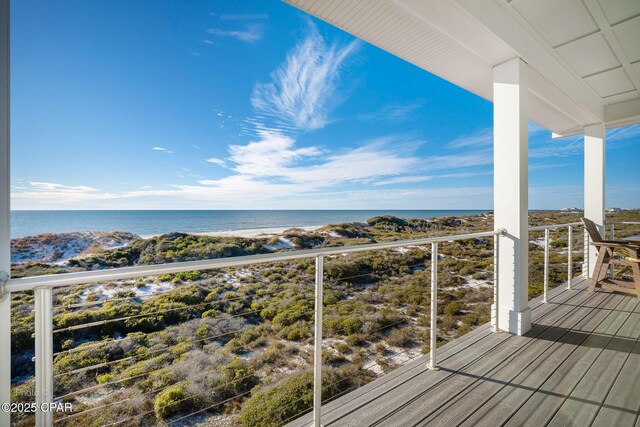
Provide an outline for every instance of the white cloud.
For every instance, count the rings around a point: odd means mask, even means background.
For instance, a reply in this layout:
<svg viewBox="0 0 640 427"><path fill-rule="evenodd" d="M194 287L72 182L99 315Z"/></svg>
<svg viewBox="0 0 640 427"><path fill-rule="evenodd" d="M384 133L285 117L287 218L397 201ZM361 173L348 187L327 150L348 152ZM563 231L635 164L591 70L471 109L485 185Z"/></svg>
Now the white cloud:
<svg viewBox="0 0 640 427"><path fill-rule="evenodd" d="M429 156L424 158L422 163L425 170L443 170L460 168L464 168L489 165L493 163L493 154L491 150L480 150L482 151L470 152L465 154L437 156Z"/></svg>
<svg viewBox="0 0 640 427"><path fill-rule="evenodd" d="M17 208L21 208L21 204L25 204L27 208L34 208L29 205L34 204L38 207L76 208L78 203L112 199L119 196L115 194L101 192L97 189L92 187L82 185L70 186L57 183L43 182L29 182L29 187L25 187L19 188L11 194L13 200L17 202Z"/></svg>
<svg viewBox="0 0 640 427"><path fill-rule="evenodd" d="M241 41L248 43L256 43L262 38L264 27L262 24L257 24L253 23L251 24L247 24L241 29L229 30L225 30L217 28L210 28L206 31L213 36L234 38Z"/></svg>
<svg viewBox="0 0 640 427"><path fill-rule="evenodd" d="M173 151L167 149L162 147L160 147L156 146L152 148L152 150L160 152L163 152L167 154L173 154Z"/></svg>
<svg viewBox="0 0 640 427"><path fill-rule="evenodd" d="M48 191L54 191L68 193L87 193L99 191L96 189L91 187L79 185L80 186L69 186L55 183L43 182L29 182L32 188L39 190Z"/></svg>
<svg viewBox="0 0 640 427"><path fill-rule="evenodd" d="M394 104L388 105L375 112L371 113L360 114L358 118L362 120L385 120L391 122L400 122L409 119L413 114L413 113L424 105L424 100L417 100L415 101L403 104Z"/></svg>
<svg viewBox="0 0 640 427"><path fill-rule="evenodd" d="M226 167L226 163L222 159L214 158L213 157L206 160L209 164L210 163L223 167Z"/></svg>
<svg viewBox="0 0 640 427"><path fill-rule="evenodd" d="M486 128L473 133L462 136L455 139L448 143L446 147L453 148L459 148L480 147L491 146L493 143L493 128Z"/></svg>
<svg viewBox="0 0 640 427"><path fill-rule="evenodd" d="M416 183L428 181L434 178L431 176L406 176L402 177L398 177L372 183L375 186L382 186L399 184Z"/></svg>
<svg viewBox="0 0 640 427"><path fill-rule="evenodd" d="M271 75L271 82L255 84L251 100L253 106L260 113L271 117L285 129L302 130L310 130L325 127L332 104L336 100L335 93L340 69L343 63L359 46L360 42L355 40L343 46L327 44L313 24L309 24L308 35L287 56L284 62Z"/></svg>
<svg viewBox="0 0 640 427"><path fill-rule="evenodd" d="M317 156L322 152L318 147L295 148L295 140L291 137L283 135L275 131L266 130L262 130L258 132L261 137L259 141L251 142L246 145L231 145L229 148L230 155L229 160L237 164L234 168L235 171L241 174L260 176L280 176L287 175L288 167L301 158Z"/></svg>

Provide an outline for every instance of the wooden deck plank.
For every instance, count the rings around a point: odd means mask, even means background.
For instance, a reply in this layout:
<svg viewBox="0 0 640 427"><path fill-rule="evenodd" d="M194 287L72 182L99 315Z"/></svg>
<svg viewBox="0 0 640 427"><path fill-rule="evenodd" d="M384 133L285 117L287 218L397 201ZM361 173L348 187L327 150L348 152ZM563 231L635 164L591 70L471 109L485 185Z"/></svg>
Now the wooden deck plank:
<svg viewBox="0 0 640 427"><path fill-rule="evenodd" d="M611 328L613 333L623 324L626 314L612 311L627 300L621 295L612 295L598 308L595 314L584 319L583 323L568 331L549 347L547 351L535 360L529 360L524 369L507 384L485 383L481 384L476 392L483 398L477 405L477 411L459 415L459 420L464 421L462 425L499 425L508 421L512 414L532 396L536 393L546 380L555 373L562 364L582 348L580 345L586 340L591 332L601 329L606 329L606 325L616 324L615 328ZM520 422L534 423L525 419ZM467 407L472 403L464 402ZM528 353L524 356L529 357Z"/></svg>
<svg viewBox="0 0 640 427"><path fill-rule="evenodd" d="M636 341L620 373L598 413L594 422L593 426L609 426L614 425L618 426L629 425L634 425L637 416L640 411L640 340L636 337Z"/></svg>
<svg viewBox="0 0 640 427"><path fill-rule="evenodd" d="M460 392L453 398L449 399L428 417L422 419L417 425L437 424L442 425L454 425L483 406L488 397L498 392L505 387L521 374L531 367L535 373L546 364L554 349L558 340L568 334L569 329L582 327L585 323L593 323L592 329L596 327L598 322L592 319L602 321L607 315L598 311L599 304L604 304L611 298L607 295L601 295L594 299L599 300L598 305L591 307L578 307L571 310L556 327L552 326L547 328L540 334L530 340L525 348L520 349L512 356L496 364L487 375L475 379L464 391Z"/></svg>
<svg viewBox="0 0 640 427"><path fill-rule="evenodd" d="M459 338L444 345L438 349L438 359L439 363L443 363L452 357L465 350L480 340L487 337L493 333L490 324L486 324L479 327ZM422 372L429 361L426 356L410 362L406 365L389 373L385 374L385 385L391 388L396 384L400 384L402 381L415 375L414 370L422 368ZM373 382L359 388L349 394L349 399L354 400L366 394L374 391L380 392L380 385ZM563 299L568 297L566 285L554 289L549 293L549 302L563 302ZM582 286L587 287L586 280L582 277L573 279L572 286L579 288ZM532 310L536 309L544 304L541 295L530 302ZM541 317L551 309L548 306L546 310L541 310L537 313ZM328 415L335 409L322 413Z"/></svg>
<svg viewBox="0 0 640 427"><path fill-rule="evenodd" d="M537 391L529 396L525 403L515 410L506 426L520 426L528 423L532 425L545 425L562 405L567 397L580 381L626 319L630 311L636 307L638 302L623 296L623 304L612 313L616 317L610 317L610 321L598 327L566 360L562 362L551 376L547 378Z"/></svg>
<svg viewBox="0 0 640 427"><path fill-rule="evenodd" d="M364 425L405 426L414 425L427 417L441 405L464 390L469 386L528 348L536 337L544 332L552 325L570 326L578 319L574 318L567 323L563 323L574 311L584 309L578 304L566 311L556 309L549 312L540 322L535 324L530 332L524 336L509 335L508 339L502 341L487 352L479 354L474 351L463 352L461 359L465 362L462 366L443 364L441 371L429 372L416 384L398 389L398 394L376 403L376 412L360 411L358 415L351 414L346 419L350 421L345 424L341 423L336 425L348 425L359 426ZM592 299L600 299L597 295L584 292L579 292L575 302L586 304ZM498 340L502 334L496 334L486 339L487 342ZM434 384L433 378L445 380Z"/></svg>
<svg viewBox="0 0 640 427"><path fill-rule="evenodd" d="M474 405L482 398L486 400L489 390L498 391L510 382L530 378L524 371L531 371L530 367L549 356L557 360L549 366L562 365L562 355L572 356L573 352L566 349L578 345L572 340L584 338L585 334L598 327L598 319L611 317L611 301L621 299L604 293L586 293L586 281L579 279L574 281L574 290L568 290L563 286L550 290L550 303L542 304L540 298L531 302L535 326L525 338L507 334L492 334L487 324L438 349L439 362L444 369L435 372L426 370L427 357L422 357L328 404L323 406L323 426L415 425L428 420L437 425L459 424L477 409ZM435 412L452 397L460 396L458 406L467 407L468 413L458 418L451 418L451 411ZM310 414L291 422L288 426L308 426L311 420ZM561 345L556 342L571 329L581 328L582 335L573 332ZM532 384L531 390L525 389L529 395L536 390ZM496 377L505 384L495 383ZM521 367L520 371L514 368L517 364ZM543 379L550 375L541 373ZM531 376L537 376L534 368ZM490 388L484 383L493 383ZM463 400L464 395L471 397ZM428 417L439 414L443 416ZM546 365L539 363L540 368Z"/></svg>
<svg viewBox="0 0 640 427"><path fill-rule="evenodd" d="M605 399L609 391L624 365L629 354L633 348L637 339L640 335L640 315L637 311L630 313L625 323L614 337L600 354L568 398L554 415L548 425L553 426L565 426L569 421L575 425L590 425L593 421Z"/></svg>
<svg viewBox="0 0 640 427"><path fill-rule="evenodd" d="M424 381L421 375L436 375L438 378L429 378L428 382L435 387L439 381L443 381L452 374L448 372L427 372L426 368L427 358L423 357L417 360L397 369L381 378L358 389L335 401L323 406L323 425L330 425L350 416L352 412L357 411L370 405L376 405L389 394L397 395L402 392L400 388L406 388L418 378ZM493 334L487 324L438 349L438 359L440 363L446 363L451 357L456 359L453 366L462 368L465 363L470 363L475 358L482 357L482 353L490 350L502 341L514 337L509 334ZM576 278L573 283L574 290L567 290L565 286L555 288L550 291L549 303L543 304L541 297L534 300L530 303L534 308L533 318L537 321L543 323L546 316L554 312L557 304L562 304L575 301L575 306L579 306L581 302L590 296L584 290L587 286L586 281ZM305 426L312 420L309 414L287 424L292 427ZM468 348L474 348L474 352L469 352ZM379 407L375 412L381 412ZM466 354L460 355L461 351Z"/></svg>

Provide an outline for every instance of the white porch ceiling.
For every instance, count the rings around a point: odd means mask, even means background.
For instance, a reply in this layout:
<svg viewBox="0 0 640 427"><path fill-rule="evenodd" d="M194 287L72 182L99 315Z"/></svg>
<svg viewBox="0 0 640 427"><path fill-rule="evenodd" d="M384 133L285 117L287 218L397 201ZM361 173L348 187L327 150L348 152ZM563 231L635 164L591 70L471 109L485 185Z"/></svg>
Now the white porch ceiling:
<svg viewBox="0 0 640 427"><path fill-rule="evenodd" d="M530 119L559 135L581 133L584 126L603 122L609 127L640 123L640 0L321 0L284 0L289 3L409 62L489 100L493 98L493 67L514 57L520 57L530 65Z"/></svg>

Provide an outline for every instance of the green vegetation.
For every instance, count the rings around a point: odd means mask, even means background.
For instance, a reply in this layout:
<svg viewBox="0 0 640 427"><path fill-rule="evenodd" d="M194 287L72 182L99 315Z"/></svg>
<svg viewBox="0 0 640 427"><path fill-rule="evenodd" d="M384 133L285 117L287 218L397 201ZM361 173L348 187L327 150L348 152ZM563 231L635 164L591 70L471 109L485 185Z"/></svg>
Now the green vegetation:
<svg viewBox="0 0 640 427"><path fill-rule="evenodd" d="M234 426L278 426L310 408L313 384L314 260L301 260L239 268L172 274L157 277L56 289L54 296L54 349L55 394L72 403L79 415L59 424L97 426L123 420L123 425L141 426L174 420L194 412L229 417ZM359 386L429 350L430 296L430 247L415 246L401 250L389 250L325 257L323 401ZM492 298L493 239L489 238L440 244L439 268L438 345L444 344L489 321ZM67 264L17 264L19 274L28 275L243 255L269 252L263 245L273 243L268 239L219 238L174 233L146 240L137 240L127 247L96 252L89 257L69 260ZM361 223L330 225L314 232L292 229L284 234L300 248L327 247L483 231L492 228L491 214L469 217L432 219L402 219L383 215ZM33 294L26 292L12 295L12 318L14 394L26 402L25 391L33 388L33 338ZM567 280L566 228L551 231L550 285L555 286ZM530 249L530 297L541 294L543 284L541 233L532 233ZM531 224L575 222L580 215L551 212L532 212ZM581 228L574 232L574 276L579 274L582 252ZM617 235L639 234L631 226L620 227ZM640 213L623 212L624 220L638 220ZM31 425L32 419L23 415L17 425Z"/></svg>

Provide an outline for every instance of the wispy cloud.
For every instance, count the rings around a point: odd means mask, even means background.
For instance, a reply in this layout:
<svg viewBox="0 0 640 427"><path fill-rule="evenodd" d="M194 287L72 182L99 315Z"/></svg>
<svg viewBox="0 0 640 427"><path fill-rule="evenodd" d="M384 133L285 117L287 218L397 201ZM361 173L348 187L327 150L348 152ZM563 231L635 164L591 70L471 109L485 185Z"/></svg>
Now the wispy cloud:
<svg viewBox="0 0 640 427"><path fill-rule="evenodd" d="M422 166L425 170L445 170L489 165L493 163L493 155L491 150L480 150L473 152L468 152L463 154L451 155L428 156L423 159Z"/></svg>
<svg viewBox="0 0 640 427"><path fill-rule="evenodd" d="M69 193L82 193L97 192L98 190L94 188L80 185L76 186L69 186L56 183L42 182L29 182L32 188L39 190L48 191L55 191Z"/></svg>
<svg viewBox="0 0 640 427"><path fill-rule="evenodd" d="M29 182L29 187L25 187L17 188L17 191L12 192L12 199L20 202L37 201L38 204L62 207L69 207L81 202L103 200L111 199L118 196L116 194L101 192L99 189L82 185L66 185L57 183L45 182Z"/></svg>
<svg viewBox="0 0 640 427"><path fill-rule="evenodd" d="M640 135L640 124L636 124L630 126L612 129L608 131L606 136L607 140L613 140L615 141L620 140L624 140L632 138L639 137Z"/></svg>
<svg viewBox="0 0 640 427"><path fill-rule="evenodd" d="M311 147L295 148L295 141L293 138L271 131L264 130L260 132L261 139L255 142L251 142L246 145L233 145L229 147L230 156L230 160L237 164L233 169L239 173L248 175L263 176L282 176L287 174L288 168L296 161L305 157L318 156L322 151L316 147Z"/></svg>
<svg viewBox="0 0 640 427"><path fill-rule="evenodd" d="M213 158L213 157L207 159L206 162L217 165L222 167L226 167L226 164L224 160L217 158Z"/></svg>
<svg viewBox="0 0 640 427"><path fill-rule="evenodd" d="M264 25L255 23L245 24L241 29L230 29L211 28L207 29L207 33L211 34L212 36L233 38L248 43L255 43L261 40L264 30Z"/></svg>
<svg viewBox="0 0 640 427"><path fill-rule="evenodd" d="M173 151L167 149L163 147L162 147L154 146L156 147L152 147L152 150L165 153L168 154L173 154Z"/></svg>
<svg viewBox="0 0 640 427"><path fill-rule="evenodd" d="M457 149L461 148L482 147L491 146L493 143L493 128L485 128L470 134L464 135L453 140L448 143L447 146L449 148L453 148Z"/></svg>
<svg viewBox="0 0 640 427"><path fill-rule="evenodd" d="M358 119L363 120L383 120L391 122L399 122L407 120L411 118L417 110L424 106L424 100L416 100L411 102L402 104L391 104L384 107L377 111L358 115Z"/></svg>
<svg viewBox="0 0 640 427"><path fill-rule="evenodd" d="M413 183L426 182L434 178L431 176L406 176L402 177L391 178L383 181L374 182L373 185L376 186L383 186L401 184Z"/></svg>
<svg viewBox="0 0 640 427"><path fill-rule="evenodd" d="M271 75L271 81L267 83L259 83L255 85L251 99L252 105L259 113L270 117L287 130L311 130L324 127L328 121L331 107L335 106L335 94L340 70L344 62L359 46L360 42L355 40L345 45L327 44L314 25L310 23L307 36L287 56L285 60Z"/></svg>

